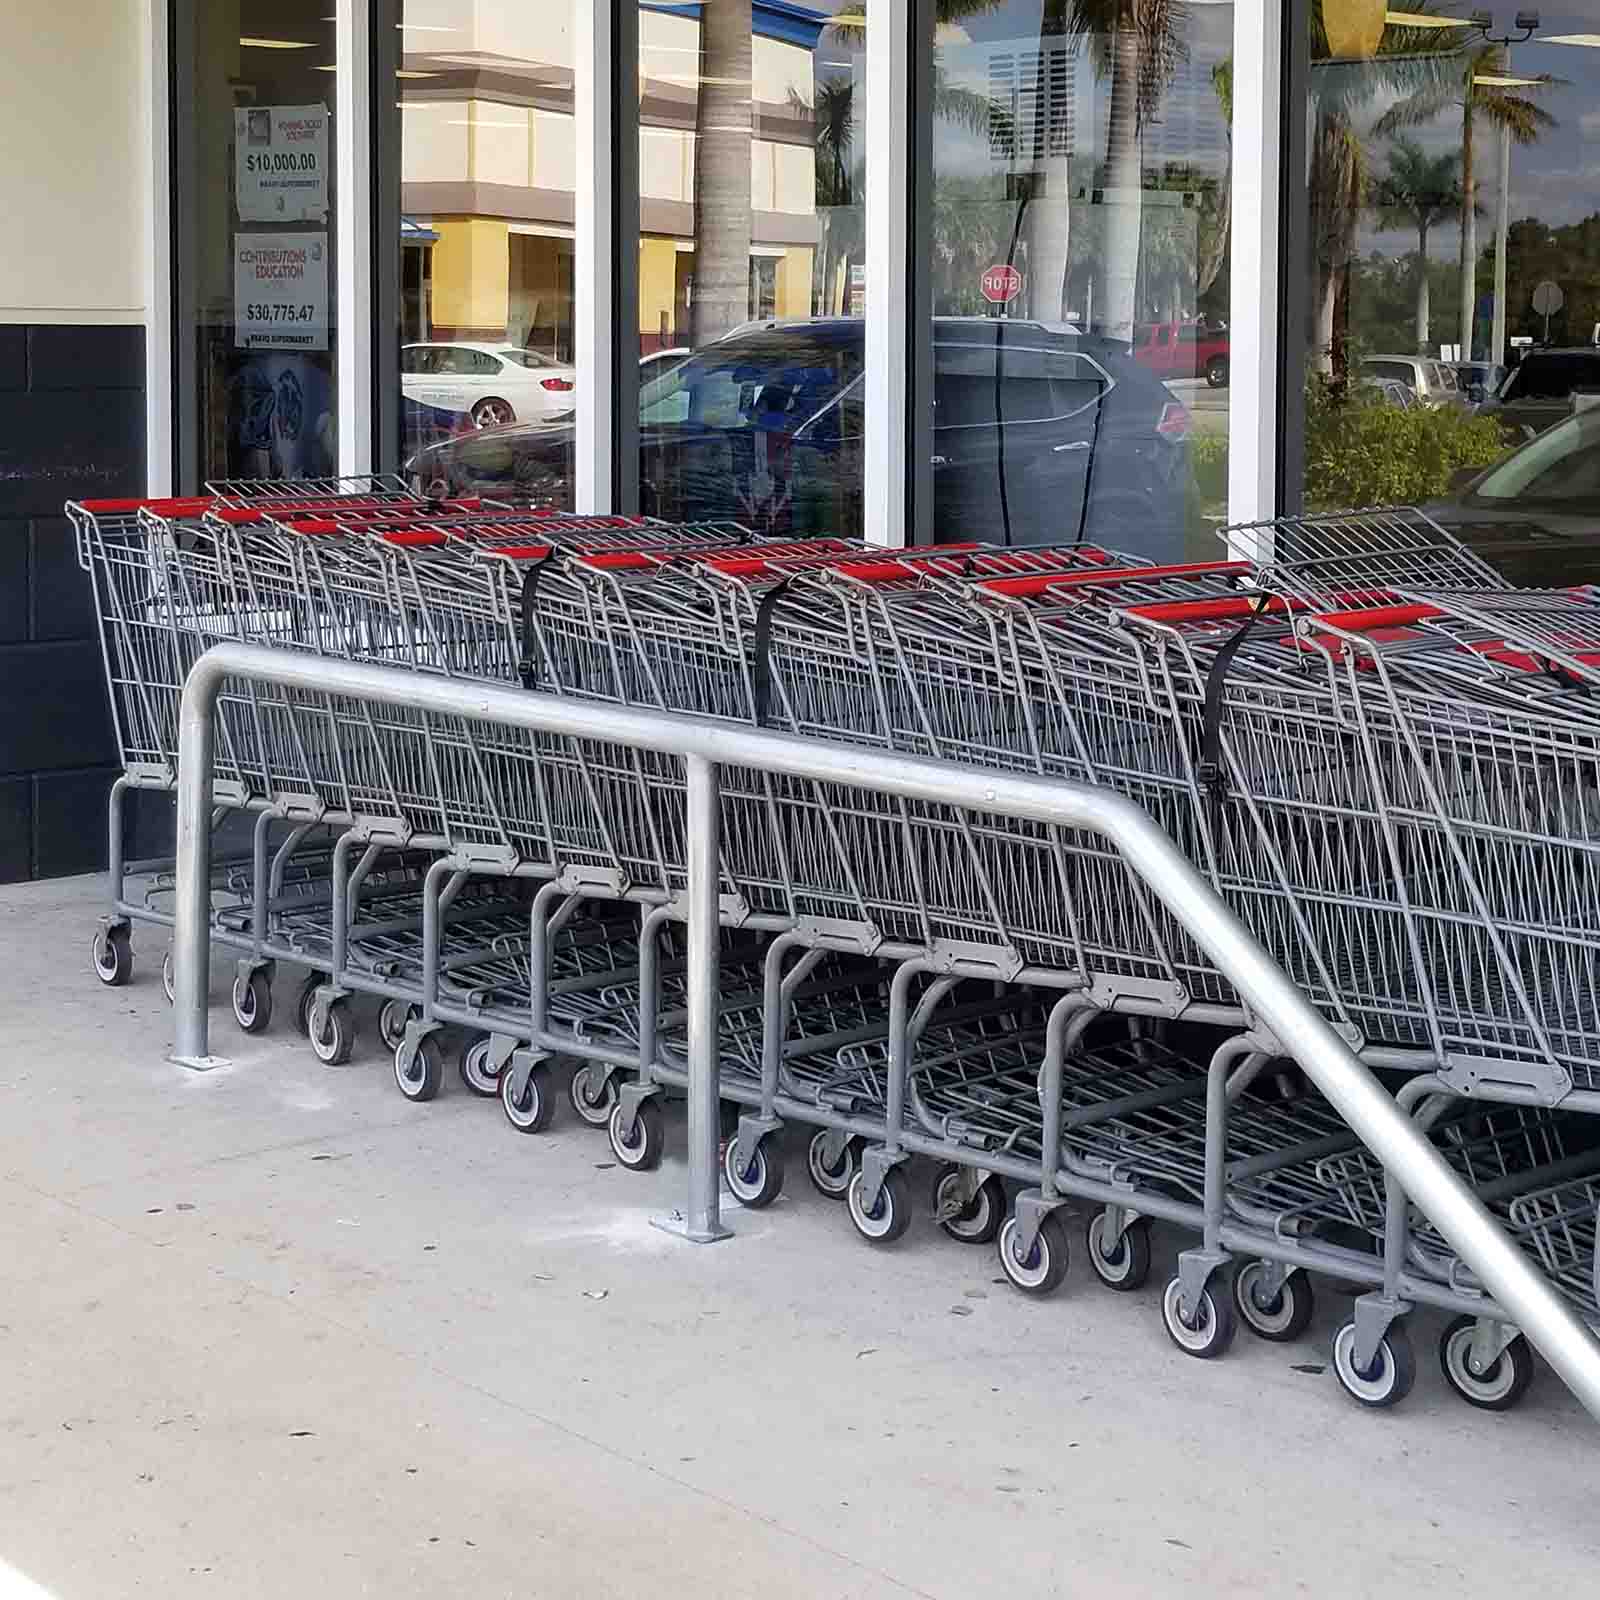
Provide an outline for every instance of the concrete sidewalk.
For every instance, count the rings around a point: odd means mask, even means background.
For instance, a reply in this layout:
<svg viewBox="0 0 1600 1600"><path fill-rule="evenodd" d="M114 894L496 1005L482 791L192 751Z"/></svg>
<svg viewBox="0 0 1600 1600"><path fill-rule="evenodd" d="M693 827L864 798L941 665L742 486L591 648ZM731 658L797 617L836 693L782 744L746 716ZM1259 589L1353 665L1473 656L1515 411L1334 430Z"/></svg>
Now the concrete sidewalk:
<svg viewBox="0 0 1600 1600"><path fill-rule="evenodd" d="M259 1040L239 1035L218 992L212 1045L232 1066L201 1077L166 1063L170 1022L158 975L165 935L136 929L134 985L102 990L88 964L98 879L0 889L0 1595L10 1567L61 1600L123 1596L635 1596L890 1597L1450 1594L1581 1592L1600 1554L1591 1492L1600 1435L1547 1371L1514 1415L1475 1414L1447 1392L1433 1355L1439 1322L1413 1319L1421 1373L1410 1401L1391 1415L1357 1411L1322 1366L1345 1305L1330 1289L1301 1344L1270 1347L1242 1332L1226 1360L1202 1365L1172 1348L1156 1305L1177 1240L1161 1234L1150 1286L1128 1297L1102 1290L1079 1257L1055 1299L1030 1303L1000 1283L993 1251L952 1244L923 1217L898 1248L874 1252L805 1180L802 1142L791 1146L786 1197L761 1215L730 1208L735 1240L695 1249L648 1226L682 1198L681 1122L669 1117L668 1162L654 1175L630 1175L566 1108L548 1135L524 1138L449 1072L439 1100L416 1108L399 1097L370 1012L352 1065L325 1070L288 1026L294 975L280 975L278 1023Z"/></svg>

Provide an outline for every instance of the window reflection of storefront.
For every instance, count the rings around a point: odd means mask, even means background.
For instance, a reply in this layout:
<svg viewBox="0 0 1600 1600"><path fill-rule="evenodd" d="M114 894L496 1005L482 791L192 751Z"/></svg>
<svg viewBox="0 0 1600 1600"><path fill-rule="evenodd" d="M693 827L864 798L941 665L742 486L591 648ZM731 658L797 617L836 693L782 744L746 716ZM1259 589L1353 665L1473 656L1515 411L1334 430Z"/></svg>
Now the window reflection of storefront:
<svg viewBox="0 0 1600 1600"><path fill-rule="evenodd" d="M175 132L178 396L179 479L190 489L207 480L329 474L337 458L336 320L333 26L321 0L236 0L214 5L187 0L175 10L173 37L179 118Z"/></svg>

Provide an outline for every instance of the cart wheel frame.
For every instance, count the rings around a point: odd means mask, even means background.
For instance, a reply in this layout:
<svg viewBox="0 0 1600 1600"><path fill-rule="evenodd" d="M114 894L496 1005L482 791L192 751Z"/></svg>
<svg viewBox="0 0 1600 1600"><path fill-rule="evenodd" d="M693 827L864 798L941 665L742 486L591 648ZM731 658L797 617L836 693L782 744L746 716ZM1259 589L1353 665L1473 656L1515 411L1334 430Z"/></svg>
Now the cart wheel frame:
<svg viewBox="0 0 1600 1600"><path fill-rule="evenodd" d="M1415 1380L1416 1368L1414 1352L1404 1321L1398 1318L1384 1331L1371 1366L1365 1374L1355 1368L1353 1358L1357 1324L1352 1320L1342 1325L1333 1336L1331 1352L1333 1369L1342 1388L1356 1402L1370 1409L1386 1409L1400 1403L1409 1393Z"/></svg>
<svg viewBox="0 0 1600 1600"><path fill-rule="evenodd" d="M995 1174L986 1174L978 1184L971 1199L959 1214L940 1219L938 1224L947 1236L963 1244L986 1245L994 1242L1004 1224L1007 1206L1004 1186ZM952 1164L944 1167L936 1177L932 1195L932 1208L936 1217L946 1208L946 1189L963 1181L964 1169Z"/></svg>
<svg viewBox="0 0 1600 1600"><path fill-rule="evenodd" d="M1186 1354L1199 1359L1215 1359L1224 1354L1233 1342L1237 1326L1237 1318L1231 1294L1223 1291L1214 1273L1200 1293L1193 1322L1186 1319L1182 1311L1183 1284L1181 1276L1175 1275L1166 1286L1161 1305L1163 1323L1174 1344Z"/></svg>
<svg viewBox="0 0 1600 1600"><path fill-rule="evenodd" d="M755 1144L751 1159L741 1173L737 1137L729 1139L724 1146L722 1164L724 1177L731 1194L745 1209L760 1210L772 1204L782 1192L784 1180L784 1153L777 1134L766 1134Z"/></svg>
<svg viewBox="0 0 1600 1600"><path fill-rule="evenodd" d="M1292 1343L1304 1334L1314 1316L1315 1298L1311 1280L1302 1268L1287 1274L1274 1295L1264 1302L1258 1290L1267 1268L1261 1261L1247 1261L1240 1264L1233 1277L1233 1296L1241 1321L1257 1337L1272 1343Z"/></svg>
<svg viewBox="0 0 1600 1600"><path fill-rule="evenodd" d="M311 1029L311 1020L308 1015L308 1038L316 1058L325 1066L343 1065L350 1060L356 1037L356 1026L353 1008L347 997L339 997L328 1004L326 1031L320 1037Z"/></svg>
<svg viewBox="0 0 1600 1600"><path fill-rule="evenodd" d="M1506 1345L1486 1372L1477 1374L1470 1365L1470 1357L1479 1318L1471 1315L1460 1315L1445 1328L1438 1343L1441 1369L1452 1390L1464 1401L1478 1409L1497 1412L1510 1410L1520 1402L1535 1377L1533 1351L1525 1336L1518 1332Z"/></svg>
<svg viewBox="0 0 1600 1600"><path fill-rule="evenodd" d="M819 1129L812 1137L807 1146L807 1173L814 1187L820 1195L832 1201L842 1202L846 1199L850 1184L860 1164L861 1140L854 1138L848 1139L842 1148L838 1167L830 1168L826 1165L825 1152L829 1129Z"/></svg>
<svg viewBox="0 0 1600 1600"><path fill-rule="evenodd" d="M414 1044L404 1039L394 1052L393 1065L396 1084L403 1096L414 1103L425 1103L436 1097L442 1084L443 1072L443 1055L437 1035L430 1032L416 1039Z"/></svg>
<svg viewBox="0 0 1600 1600"><path fill-rule="evenodd" d="M1001 1267L1009 1283L1022 1294L1040 1298L1054 1293L1064 1280L1070 1263L1070 1245L1064 1215L1058 1210L1051 1210L1040 1216L1036 1236L1025 1258L1018 1252L1019 1221L1015 1213L1006 1218L998 1234L997 1249Z"/></svg>
<svg viewBox="0 0 1600 1600"><path fill-rule="evenodd" d="M1108 1255L1103 1244L1106 1228L1106 1212L1102 1210L1091 1215L1085 1227L1085 1247L1092 1270L1103 1285L1117 1292L1131 1292L1143 1287L1148 1278L1151 1267L1150 1224L1147 1218L1136 1218L1124 1225L1115 1255Z"/></svg>
<svg viewBox="0 0 1600 1600"><path fill-rule="evenodd" d="M665 1135L663 1112L653 1095L639 1102L636 1110L631 1140L620 1131L625 1104L619 1099L608 1117L607 1132L613 1154L620 1165L631 1171L650 1171L659 1166L663 1152Z"/></svg>
<svg viewBox="0 0 1600 1600"><path fill-rule="evenodd" d="M508 1070L500 1075L496 1091L508 1123L520 1133L533 1134L541 1133L550 1126L555 1114L556 1102L550 1070L541 1063L531 1068L524 1079L520 1095L514 1087L516 1074Z"/></svg>
<svg viewBox="0 0 1600 1600"><path fill-rule="evenodd" d="M244 1033L251 1035L263 1033L270 1027L273 1011L273 991L271 974L266 968L256 968L242 980L236 975L232 986L231 999L235 1022Z"/></svg>
<svg viewBox="0 0 1600 1600"><path fill-rule="evenodd" d="M901 1166L896 1164L885 1171L875 1205L869 1212L864 1203L865 1172L859 1167L852 1176L846 1195L846 1205L851 1220L862 1238L873 1245L890 1245L902 1237L910 1223L911 1209L909 1181Z"/></svg>

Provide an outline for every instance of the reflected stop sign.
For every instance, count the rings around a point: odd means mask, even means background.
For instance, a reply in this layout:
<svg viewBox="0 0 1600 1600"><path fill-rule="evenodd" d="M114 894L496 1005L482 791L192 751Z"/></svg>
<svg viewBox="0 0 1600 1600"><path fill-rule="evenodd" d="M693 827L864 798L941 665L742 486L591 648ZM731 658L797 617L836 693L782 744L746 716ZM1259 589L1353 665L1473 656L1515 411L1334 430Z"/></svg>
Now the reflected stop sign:
<svg viewBox="0 0 1600 1600"><path fill-rule="evenodd" d="M994 304L1008 304L1020 295L1022 288L1022 274L1013 266L1002 263L991 266L983 272L980 282L980 290L985 300Z"/></svg>

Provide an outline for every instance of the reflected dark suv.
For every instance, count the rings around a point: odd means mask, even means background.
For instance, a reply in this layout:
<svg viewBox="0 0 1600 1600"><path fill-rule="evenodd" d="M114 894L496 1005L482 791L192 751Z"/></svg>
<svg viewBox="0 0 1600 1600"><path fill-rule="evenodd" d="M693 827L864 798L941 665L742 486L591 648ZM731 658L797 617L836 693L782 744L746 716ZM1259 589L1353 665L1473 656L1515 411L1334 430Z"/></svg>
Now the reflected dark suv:
<svg viewBox="0 0 1600 1600"><path fill-rule="evenodd" d="M1179 557L1183 549L1188 413L1160 382L1114 344L1066 328L1016 320L940 318L934 322L933 476L937 538L1036 544L1092 538L1146 555ZM863 524L864 328L860 318L762 322L724 336L645 385L640 404L641 509L674 521L733 516L763 533L803 536L857 531ZM515 494L557 506L569 502L575 431L568 421L491 429L419 452L407 466L419 487L432 492Z"/></svg>
<svg viewBox="0 0 1600 1600"><path fill-rule="evenodd" d="M1507 375L1497 391L1481 408L1484 414L1494 415L1510 429L1536 434L1572 415L1574 391L1600 389L1600 350L1582 347L1532 351Z"/></svg>

